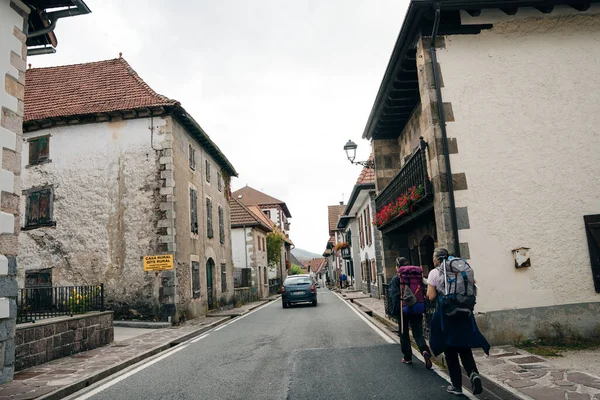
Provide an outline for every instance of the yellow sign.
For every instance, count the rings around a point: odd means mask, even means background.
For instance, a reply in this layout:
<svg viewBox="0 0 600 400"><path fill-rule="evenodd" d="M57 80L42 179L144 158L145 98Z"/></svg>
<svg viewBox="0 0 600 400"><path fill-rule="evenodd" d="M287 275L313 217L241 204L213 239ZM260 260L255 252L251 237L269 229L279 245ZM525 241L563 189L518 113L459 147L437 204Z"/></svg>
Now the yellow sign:
<svg viewBox="0 0 600 400"><path fill-rule="evenodd" d="M173 260L173 255L170 254L166 255L144 256L144 271L153 271L172 270L174 265Z"/></svg>

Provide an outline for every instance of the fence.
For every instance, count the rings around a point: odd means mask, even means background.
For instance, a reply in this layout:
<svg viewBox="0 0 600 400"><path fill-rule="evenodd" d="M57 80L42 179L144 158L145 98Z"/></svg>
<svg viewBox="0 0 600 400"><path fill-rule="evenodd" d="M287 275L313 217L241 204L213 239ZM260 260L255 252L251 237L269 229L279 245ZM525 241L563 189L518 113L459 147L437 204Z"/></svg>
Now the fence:
<svg viewBox="0 0 600 400"><path fill-rule="evenodd" d="M17 324L21 323L32 322L41 319L65 315L71 315L95 311L104 311L104 284L96 286L70 286L39 288L31 288L19 289L19 293L17 299Z"/></svg>
<svg viewBox="0 0 600 400"><path fill-rule="evenodd" d="M425 312L423 316L423 331L425 339L429 339L430 335L431 327L431 319L433 315L437 308L438 300L429 301L425 295ZM386 316L396 317L391 314L393 314L392 305L393 307L392 300L389 295L389 284L382 284L382 295L384 303ZM426 293L427 289L427 285L423 284L423 293Z"/></svg>
<svg viewBox="0 0 600 400"><path fill-rule="evenodd" d="M277 295L281 287L281 279L277 278L273 279L270 279L269 282L269 296L272 296Z"/></svg>

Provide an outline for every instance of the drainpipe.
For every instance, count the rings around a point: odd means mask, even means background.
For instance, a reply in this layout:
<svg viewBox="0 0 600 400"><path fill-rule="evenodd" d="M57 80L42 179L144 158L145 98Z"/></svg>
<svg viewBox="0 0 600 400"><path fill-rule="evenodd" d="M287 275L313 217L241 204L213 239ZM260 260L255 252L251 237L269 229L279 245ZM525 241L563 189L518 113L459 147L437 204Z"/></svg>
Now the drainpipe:
<svg viewBox="0 0 600 400"><path fill-rule="evenodd" d="M430 50L432 62L434 85L436 90L438 114L440 124L442 139L442 149L445 160L446 174L446 180L450 205L450 213L454 246L454 254L460 258L460 250L455 201L452 176L448 146L445 117L442 98L439 74L437 66L437 58L435 44L439 26L441 12L439 3L434 5L435 11L435 18L431 38L431 43Z"/></svg>
<svg viewBox="0 0 600 400"><path fill-rule="evenodd" d="M70 8L54 12L47 13L47 17L51 22L49 26L40 30L27 34L27 38L31 38L39 36L44 35L53 31L56 27L57 20L61 18L87 14L91 13L91 10L84 4L82 0L75 0L75 4L76 8Z"/></svg>

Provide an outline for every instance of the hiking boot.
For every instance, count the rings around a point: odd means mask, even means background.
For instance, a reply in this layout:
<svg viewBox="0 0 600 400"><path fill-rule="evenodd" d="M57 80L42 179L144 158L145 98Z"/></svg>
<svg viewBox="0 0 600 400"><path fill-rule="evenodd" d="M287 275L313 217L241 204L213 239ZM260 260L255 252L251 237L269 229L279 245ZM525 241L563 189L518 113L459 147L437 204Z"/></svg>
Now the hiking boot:
<svg viewBox="0 0 600 400"><path fill-rule="evenodd" d="M413 362L412 360L406 360L404 357L402 360L403 365L404 364L410 365L414 363Z"/></svg>
<svg viewBox="0 0 600 400"><path fill-rule="evenodd" d="M477 395L482 393L482 382L480 377L478 373L474 372L472 372L470 376L471 386L472 384L472 390L473 394Z"/></svg>
<svg viewBox="0 0 600 400"><path fill-rule="evenodd" d="M432 369L432 364L431 357L428 351L424 351L422 354L425 361L425 365L427 369Z"/></svg>
<svg viewBox="0 0 600 400"><path fill-rule="evenodd" d="M451 385L447 387L447 392L452 394L454 395L461 396L463 395L462 388L457 388L452 385Z"/></svg>

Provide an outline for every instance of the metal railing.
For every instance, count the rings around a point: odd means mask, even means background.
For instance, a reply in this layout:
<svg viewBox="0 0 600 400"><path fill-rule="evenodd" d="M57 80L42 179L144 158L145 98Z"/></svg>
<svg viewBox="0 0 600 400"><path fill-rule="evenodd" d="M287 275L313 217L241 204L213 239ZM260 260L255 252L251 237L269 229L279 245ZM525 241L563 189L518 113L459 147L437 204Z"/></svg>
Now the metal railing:
<svg viewBox="0 0 600 400"><path fill-rule="evenodd" d="M280 290L281 286L281 279L277 278L273 279L269 279L269 297L272 296L277 295Z"/></svg>
<svg viewBox="0 0 600 400"><path fill-rule="evenodd" d="M17 323L35 322L36 320L55 317L58 316L79 314L94 311L104 311L104 284L99 285L85 286L71 286L31 288L19 289L19 293L17 299Z"/></svg>
<svg viewBox="0 0 600 400"><path fill-rule="evenodd" d="M377 212L381 211L382 208L388 204L395 201L402 195L408 193L409 188L423 186L425 190L425 198L432 194L432 188L428 177L426 155L424 151L418 149L403 166L398 173L392 180L375 199Z"/></svg>
<svg viewBox="0 0 600 400"><path fill-rule="evenodd" d="M423 315L423 333L425 338L429 340L431 329L431 319L437 308L438 303L437 300L431 301L425 296L425 312ZM389 284L384 283L382 286L382 296L383 298L386 316L396 318L393 314L392 305L392 301L389 295ZM427 285L424 283L423 288L425 294L427 290Z"/></svg>

